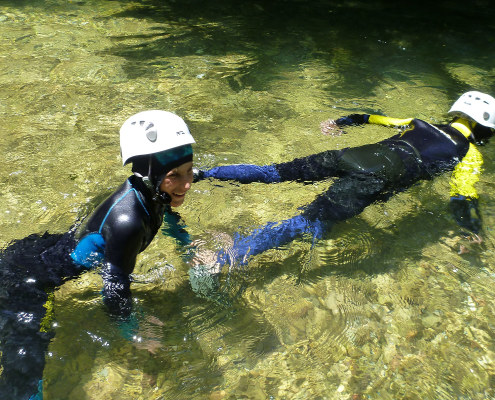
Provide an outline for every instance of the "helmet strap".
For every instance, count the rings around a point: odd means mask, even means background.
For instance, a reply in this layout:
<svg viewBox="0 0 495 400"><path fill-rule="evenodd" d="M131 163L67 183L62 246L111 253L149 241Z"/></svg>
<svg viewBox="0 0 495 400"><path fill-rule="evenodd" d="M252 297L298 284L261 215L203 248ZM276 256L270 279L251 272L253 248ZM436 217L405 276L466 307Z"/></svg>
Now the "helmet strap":
<svg viewBox="0 0 495 400"><path fill-rule="evenodd" d="M150 178L152 171L152 155L150 155L148 159L148 172L146 177L142 175L137 172L134 172L135 175L140 178L145 185L149 190L152 195L152 200L160 203L165 205L170 204L171 200L172 200L169 194L164 192L160 192L159 185L160 184L154 185Z"/></svg>
<svg viewBox="0 0 495 400"><path fill-rule="evenodd" d="M148 171L147 176L144 176L136 172L134 172L135 175L142 179L143 182L148 189L150 189L151 192L154 193L155 189L153 184L150 179L151 173L152 164L151 159L151 155L148 159Z"/></svg>

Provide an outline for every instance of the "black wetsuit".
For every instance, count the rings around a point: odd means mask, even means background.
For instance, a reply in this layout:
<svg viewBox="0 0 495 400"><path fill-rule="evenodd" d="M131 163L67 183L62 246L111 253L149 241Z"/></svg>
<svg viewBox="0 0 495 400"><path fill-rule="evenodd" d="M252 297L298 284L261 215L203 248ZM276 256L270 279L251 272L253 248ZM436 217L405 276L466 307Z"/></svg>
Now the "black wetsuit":
<svg viewBox="0 0 495 400"><path fill-rule="evenodd" d="M390 126L403 126L402 132L378 143L339 150L330 150L284 163L261 166L244 164L217 167L200 173L200 177L237 181L243 183L257 182L270 183L286 181L310 182L337 177L328 190L320 195L311 203L303 208L301 214L287 220L270 223L255 230L248 236L235 235L233 248L226 252L220 252L218 259L219 264L235 262L244 263L251 256L286 243L305 232L317 239L336 222L345 220L362 212L365 207L378 200L385 200L395 193L403 190L422 179L429 179L439 173L455 169L456 179L451 191L451 198L458 222L468 229L475 232L480 228L478 219L471 217L472 208L477 206L477 196L473 187L481 169L482 157L474 144L475 140L484 139L492 135L492 130L465 120L457 120L447 125L433 125L418 119L396 119L374 115L354 114L337 120L338 126L371 123ZM466 161L469 166L465 169L456 167Z"/></svg>
<svg viewBox="0 0 495 400"><path fill-rule="evenodd" d="M171 208L153 200L151 193L140 178L132 176L99 206L75 234L72 230L65 234L56 235L50 234L38 235L34 234L10 244L0 255L0 344L2 372L0 376L0 399L27 399L36 392L44 367L45 352L53 335L45 315L48 307L46 303L54 289L68 279L74 278L89 268L100 265L104 283L104 301L111 313L124 317L129 314L131 305L129 275L134 269L137 254L143 251L150 243L160 227L165 212Z"/></svg>
<svg viewBox="0 0 495 400"><path fill-rule="evenodd" d="M97 265L101 265L104 282L104 300L111 312L122 315L129 312L130 306L130 283L129 276L134 268L137 255L149 245L161 226L166 208L171 208L152 200L152 195L141 179L132 175L124 184L97 208L76 235L78 243L71 255L74 262L83 267L90 268Z"/></svg>

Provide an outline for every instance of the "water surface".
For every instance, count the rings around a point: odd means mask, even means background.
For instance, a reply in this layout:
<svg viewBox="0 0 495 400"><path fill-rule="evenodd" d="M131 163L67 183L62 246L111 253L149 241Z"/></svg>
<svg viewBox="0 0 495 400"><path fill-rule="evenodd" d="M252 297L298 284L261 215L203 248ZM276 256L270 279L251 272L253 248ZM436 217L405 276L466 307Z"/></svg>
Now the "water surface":
<svg viewBox="0 0 495 400"><path fill-rule="evenodd" d="M418 3L413 7L381 1L261 1L241 3L229 0L207 4L199 1L118 1L14 0L0 3L0 113L2 117L0 181L1 246L32 233L61 233L87 214L131 173L119 163L118 128L127 117L144 109L169 109L185 118L196 140L196 164L203 167L242 162L259 164L284 161L323 150L376 142L396 132L381 127L351 127L344 136L330 137L320 134L319 121L355 112L380 113L397 117L418 117L434 123L444 122L450 105L464 91L475 89L495 94L493 53L495 25L489 1ZM188 279L189 266L181 256L185 249L161 233L138 260L133 291L142 314L140 327L141 343L127 342L106 314L100 299L101 278L91 272L57 290L55 302L55 337L48 351L43 390L47 399L399 399L485 399L494 397L494 236L495 208L493 143L482 148L486 167L478 186L485 227L481 246L463 237L448 211L449 175L417 185L384 204L371 205L362 215L339 225L312 249L310 241L300 240L253 258L247 267L223 275L222 297L207 300L192 293ZM193 238L203 240L206 248L221 248L223 235L249 230L261 224L290 217L332 183L241 186L207 181L196 184L180 212Z"/></svg>

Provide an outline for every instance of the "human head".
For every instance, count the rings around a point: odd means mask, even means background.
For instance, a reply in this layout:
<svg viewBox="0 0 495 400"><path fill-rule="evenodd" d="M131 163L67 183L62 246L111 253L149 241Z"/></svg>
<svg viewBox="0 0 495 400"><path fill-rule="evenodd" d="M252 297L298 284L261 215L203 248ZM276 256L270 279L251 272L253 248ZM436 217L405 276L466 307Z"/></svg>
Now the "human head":
<svg viewBox="0 0 495 400"><path fill-rule="evenodd" d="M454 115L460 115L468 118L488 128L495 128L495 99L490 95L476 91L471 91L465 93L454 103L449 111L449 114Z"/></svg>
<svg viewBox="0 0 495 400"><path fill-rule="evenodd" d="M191 187L193 180L193 165L192 160L188 162L182 163L178 166L167 172L161 181L159 188L164 197L166 195L170 205L174 207L182 206L187 192Z"/></svg>
<svg viewBox="0 0 495 400"><path fill-rule="evenodd" d="M165 203L170 203L171 198L167 193L160 191L160 184L167 173L183 164L192 162L193 154L191 144L195 142L185 122L175 114L166 111L156 110L149 110L135 114L125 121L120 130L120 141L123 166L132 162L132 171L146 183L152 190L155 200Z"/></svg>

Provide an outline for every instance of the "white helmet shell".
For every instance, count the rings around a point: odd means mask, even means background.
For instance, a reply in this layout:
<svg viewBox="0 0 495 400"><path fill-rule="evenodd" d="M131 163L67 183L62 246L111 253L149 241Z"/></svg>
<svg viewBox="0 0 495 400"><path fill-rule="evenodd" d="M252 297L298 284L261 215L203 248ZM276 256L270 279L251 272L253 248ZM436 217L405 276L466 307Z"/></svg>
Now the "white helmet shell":
<svg viewBox="0 0 495 400"><path fill-rule="evenodd" d="M491 128L495 128L495 100L492 96L476 91L471 91L465 93L454 103L449 111L449 114L461 113L469 117L473 120L482 125Z"/></svg>
<svg viewBox="0 0 495 400"><path fill-rule="evenodd" d="M193 144L195 142L185 122L178 116L170 112L159 110L146 110L138 113L132 116L125 121L120 130L120 145L123 165L126 165L132 157L157 153L174 148L189 144Z"/></svg>

